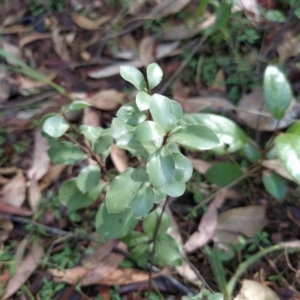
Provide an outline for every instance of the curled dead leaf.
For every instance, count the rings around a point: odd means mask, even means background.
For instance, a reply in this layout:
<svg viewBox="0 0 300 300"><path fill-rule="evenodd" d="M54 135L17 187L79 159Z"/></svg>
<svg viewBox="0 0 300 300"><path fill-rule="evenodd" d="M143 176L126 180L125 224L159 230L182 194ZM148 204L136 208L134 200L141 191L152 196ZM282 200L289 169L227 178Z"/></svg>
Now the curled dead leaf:
<svg viewBox="0 0 300 300"><path fill-rule="evenodd" d="M95 107L102 110L111 110L115 109L123 103L125 98L125 94L113 89L107 89L109 90L104 90L99 92L95 94L92 97L85 99Z"/></svg>
<svg viewBox="0 0 300 300"><path fill-rule="evenodd" d="M115 167L120 174L128 168L128 159L127 152L123 149L118 148L115 144L113 142L111 150L110 155Z"/></svg>
<svg viewBox="0 0 300 300"><path fill-rule="evenodd" d="M51 38L51 35L47 33L38 33L37 32L27 35L20 39L19 44L18 44L21 49L28 44L29 44L38 40L44 39Z"/></svg>
<svg viewBox="0 0 300 300"><path fill-rule="evenodd" d="M44 190L52 184L52 182L59 178L60 174L63 172L66 167L66 165L51 165L47 173L45 175L40 181L39 183L39 187L40 191L42 191Z"/></svg>
<svg viewBox="0 0 300 300"><path fill-rule="evenodd" d="M56 53L61 59L66 61L70 61L69 49L68 51L66 40L64 35L60 34L61 31L59 27L57 26L55 26L51 28L51 35L54 47L54 49Z"/></svg>
<svg viewBox="0 0 300 300"><path fill-rule="evenodd" d="M283 165L282 164L279 159L272 159L270 160L263 160L261 164L265 167L275 172L285 178L291 181L295 181L294 180L285 169Z"/></svg>
<svg viewBox="0 0 300 300"><path fill-rule="evenodd" d="M72 19L75 24L79 27L86 30L95 30L99 29L101 25L105 24L107 22L111 19L111 16L107 15L100 17L96 19L89 19L89 18L77 13L73 13L75 14L72 14Z"/></svg>

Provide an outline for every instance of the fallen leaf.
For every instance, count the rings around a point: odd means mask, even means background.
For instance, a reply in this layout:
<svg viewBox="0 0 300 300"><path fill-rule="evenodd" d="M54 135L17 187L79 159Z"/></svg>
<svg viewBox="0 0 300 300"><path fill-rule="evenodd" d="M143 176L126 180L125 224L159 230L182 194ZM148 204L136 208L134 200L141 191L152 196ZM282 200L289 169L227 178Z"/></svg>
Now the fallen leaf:
<svg viewBox="0 0 300 300"><path fill-rule="evenodd" d="M265 220L265 208L260 205L253 205L251 206L235 208L228 210L224 212L219 215L217 225L213 237L214 242L219 243L229 244L233 244L237 241L237 237L241 235L247 238L251 238L261 231L264 226Z"/></svg>
<svg viewBox="0 0 300 300"><path fill-rule="evenodd" d="M22 60L22 53L19 47L13 44L9 43L5 41L2 41L2 44L3 50L16 58L20 60ZM18 66L18 63L14 62L16 61L7 57L5 57L6 62L9 64L14 66Z"/></svg>
<svg viewBox="0 0 300 300"><path fill-rule="evenodd" d="M116 143L113 143L111 149L110 156L115 167L119 173L121 173L127 169L129 167L128 162L128 157L127 152L123 149L118 148L115 144Z"/></svg>
<svg viewBox="0 0 300 300"><path fill-rule="evenodd" d="M32 212L31 211L27 209L22 207L18 207L11 205L7 203L4 203L0 201L0 212L3 213L12 215L27 216L31 216L32 214ZM1 197L0 199L1 201Z"/></svg>
<svg viewBox="0 0 300 300"><path fill-rule="evenodd" d="M0 34L4 35L13 34L17 34L29 31L29 28L25 26L21 25L12 25L10 26L4 27L0 27Z"/></svg>
<svg viewBox="0 0 300 300"><path fill-rule="evenodd" d="M187 156L188 160L189 159L193 166L193 168L201 174L205 174L208 169L212 166L212 164L204 160L199 159L195 159L190 156Z"/></svg>
<svg viewBox="0 0 300 300"><path fill-rule="evenodd" d="M20 3L14 3L14 6L9 9L9 11L5 13L5 17L4 15L2 15L4 18L2 24L2 26L0 26L1 28L3 25L3 27L14 24L21 20L26 12L27 12L27 8L25 4L18 2Z"/></svg>
<svg viewBox="0 0 300 300"><path fill-rule="evenodd" d="M139 269L126 268L124 269L119 268L115 269L111 272L105 277L94 283L97 284L107 286L122 285L126 285L148 280L149 276L149 272L138 270Z"/></svg>
<svg viewBox="0 0 300 300"><path fill-rule="evenodd" d="M245 279L245 280L242 281L242 285L241 289L239 293L234 299L235 300L280 300L280 298L278 297L274 291L267 286L255 281Z"/></svg>
<svg viewBox="0 0 300 300"><path fill-rule="evenodd" d="M257 0L238 0L236 4L233 7L232 11L243 11L249 20L256 22L260 22L262 20L261 15L261 8Z"/></svg>
<svg viewBox="0 0 300 300"><path fill-rule="evenodd" d="M21 49L28 44L29 44L38 40L44 39L51 38L51 35L47 33L38 33L37 32L27 35L20 39L18 44Z"/></svg>
<svg viewBox="0 0 300 300"><path fill-rule="evenodd" d="M212 84L209 89L212 91L218 91L224 93L226 93L226 89L225 76L224 72L221 68L217 73Z"/></svg>
<svg viewBox="0 0 300 300"><path fill-rule="evenodd" d="M193 26L189 27L186 25L176 25L170 28L162 30L161 39L165 41L178 40L188 39L192 38L197 35L203 30L211 26L215 23L216 19L216 15L210 15L206 20L200 23Z"/></svg>
<svg viewBox="0 0 300 300"><path fill-rule="evenodd" d="M100 26L107 22L111 19L111 16L107 15L101 17L97 19L90 19L80 14L76 13L72 14L72 19L75 24L79 27L86 30L96 30L100 28Z"/></svg>
<svg viewBox="0 0 300 300"><path fill-rule="evenodd" d="M54 282L62 282L70 284L77 284L79 281L82 286L87 286L95 284L105 277L115 269L117 268L120 263L124 258L123 254L112 252L111 242L115 243L115 241L108 241L107 243L100 247L99 254L103 248L105 254L98 256L98 261L93 261L93 264L85 262L85 266L79 266L71 269L67 269L62 271L57 269L51 269L48 271L52 274ZM126 251L127 247L124 243L120 242L118 244L118 248ZM109 248L110 252L107 251Z"/></svg>
<svg viewBox="0 0 300 300"><path fill-rule="evenodd" d="M154 50L155 40L154 38L149 36L144 36L140 43L139 50L139 59L143 66L146 67L155 60L154 55Z"/></svg>
<svg viewBox="0 0 300 300"><path fill-rule="evenodd" d="M135 0L131 1L127 4L129 5L128 10L131 15L135 15L135 14L139 13L143 5L145 4L146 0Z"/></svg>
<svg viewBox="0 0 300 300"><path fill-rule="evenodd" d="M34 137L34 141L33 160L32 167L29 169L27 174L30 180L34 178L38 181L39 180L44 176L45 176L49 169L50 165L50 159L47 152L49 148L49 144L48 140L44 137L42 135L41 130L37 129L35 132Z"/></svg>
<svg viewBox="0 0 300 300"><path fill-rule="evenodd" d="M0 243L4 242L9 236L10 232L13 228L14 227L12 221L8 219L2 218L0 215Z"/></svg>
<svg viewBox="0 0 300 300"><path fill-rule="evenodd" d="M2 196L0 199L0 202L5 203L7 203L14 206L20 207L23 203L25 199L26 193L26 181L24 176L21 170L19 170L15 176L3 187L1 192Z"/></svg>
<svg viewBox="0 0 300 300"><path fill-rule="evenodd" d="M300 105L293 97L289 107L286 112L284 117L279 121L271 117L269 113L265 104L263 91L261 87L256 87L251 93L243 96L239 102L238 106L239 110L237 112L238 117L249 127L253 129L257 129L261 131L272 131L284 128L294 123L300 112Z"/></svg>
<svg viewBox="0 0 300 300"><path fill-rule="evenodd" d="M297 55L300 53L300 42L297 38L297 37L293 35L290 31L287 31L277 46L277 52L279 56L279 61L281 64L285 63L288 59Z"/></svg>
<svg viewBox="0 0 300 300"><path fill-rule="evenodd" d="M51 165L48 171L45 175L40 181L39 183L39 187L40 191L42 191L44 190L52 184L52 182L59 178L59 177L66 167L66 165L65 165L60 164L60 165Z"/></svg>
<svg viewBox="0 0 300 300"><path fill-rule="evenodd" d="M145 18L148 19L157 18L161 18L167 16L171 14L177 13L177 12L182 10L191 0L166 0L162 1L157 5L149 12Z"/></svg>
<svg viewBox="0 0 300 300"><path fill-rule="evenodd" d="M42 195L37 181L35 177L34 177L30 179L29 194L29 202L31 210L35 213L38 211L39 205L40 200Z"/></svg>
<svg viewBox="0 0 300 300"><path fill-rule="evenodd" d="M86 99L86 101L90 103L95 107L102 110L111 110L115 109L122 104L123 104L125 98L125 94L113 89L109 89L107 90L103 90Z"/></svg>
<svg viewBox="0 0 300 300"><path fill-rule="evenodd" d="M66 41L64 36L60 34L61 29L57 26L51 28L51 35L54 47L54 49L56 53L62 60L66 61L70 61L70 57L66 42Z"/></svg>
<svg viewBox="0 0 300 300"><path fill-rule="evenodd" d="M6 288L6 292L3 298L3 300L7 299L10 297L19 290L22 285L26 282L31 275L36 269L43 255L44 251L43 247L39 245L35 244L31 248L29 253L25 258L18 266L15 275L9 280Z"/></svg>
<svg viewBox="0 0 300 300"><path fill-rule="evenodd" d="M0 174L3 175L12 175L18 172L18 169L15 167L8 167L4 168L0 168Z"/></svg>
<svg viewBox="0 0 300 300"><path fill-rule="evenodd" d="M261 165L275 172L285 178L291 181L295 181L294 180L289 174L283 166L279 159L272 159L270 160L266 160L262 161Z"/></svg>
<svg viewBox="0 0 300 300"><path fill-rule="evenodd" d="M198 230L191 235L188 239L184 245L184 249L188 252L192 252L207 244L213 236L218 223L217 219L218 217L218 209L221 208L226 198L226 188L225 190L220 191L213 200L210 204L206 213L202 217L198 227Z"/></svg>
<svg viewBox="0 0 300 300"><path fill-rule="evenodd" d="M8 81L4 78L3 78L1 73L0 80L0 103L2 103L6 102L11 95L12 93L12 87Z"/></svg>

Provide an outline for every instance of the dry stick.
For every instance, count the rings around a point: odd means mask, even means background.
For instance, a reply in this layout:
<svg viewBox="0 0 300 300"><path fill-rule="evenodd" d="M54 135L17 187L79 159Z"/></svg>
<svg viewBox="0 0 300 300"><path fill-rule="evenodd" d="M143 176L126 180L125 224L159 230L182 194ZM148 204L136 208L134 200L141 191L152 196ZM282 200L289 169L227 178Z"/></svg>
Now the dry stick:
<svg viewBox="0 0 300 300"><path fill-rule="evenodd" d="M155 251L156 245L157 236L158 232L162 219L164 212L166 208L169 197L167 197L163 206L162 211L158 219L155 229L153 237L153 248L151 253L150 262L149 274L148 287L148 292L147 299L151 299L149 298L151 287L151 282L152 270L154 258Z"/></svg>
<svg viewBox="0 0 300 300"><path fill-rule="evenodd" d="M181 64L179 67L171 76L159 91L160 94L164 94L164 93L169 86L180 74L187 65L191 59L202 46L209 36L207 34L203 36L199 41L192 49L190 53L187 57Z"/></svg>

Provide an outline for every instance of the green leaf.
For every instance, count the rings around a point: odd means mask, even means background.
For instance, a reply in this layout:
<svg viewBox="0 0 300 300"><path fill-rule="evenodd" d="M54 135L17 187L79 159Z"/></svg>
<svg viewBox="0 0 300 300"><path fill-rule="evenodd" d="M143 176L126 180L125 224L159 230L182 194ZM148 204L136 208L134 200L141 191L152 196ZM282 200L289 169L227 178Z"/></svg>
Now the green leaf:
<svg viewBox="0 0 300 300"><path fill-rule="evenodd" d="M103 130L103 128L99 127L95 127L87 125L81 125L79 128L81 134L83 134L91 144L92 150L94 147L94 145L96 141L101 134L101 133Z"/></svg>
<svg viewBox="0 0 300 300"><path fill-rule="evenodd" d="M156 189L158 189L162 187L168 183L171 182L175 175L175 166L174 159L171 153L164 147L157 150L150 155L146 166L147 169L149 174L150 180L153 185Z"/></svg>
<svg viewBox="0 0 300 300"><path fill-rule="evenodd" d="M143 91L142 91L138 93L136 97L136 102L137 106L141 112L142 111L149 109L150 105L150 102L151 96L147 93Z"/></svg>
<svg viewBox="0 0 300 300"><path fill-rule="evenodd" d="M130 257L135 260L138 260L146 256L147 257L149 252L148 248L148 244L144 243L139 245L138 245L133 248L130 252Z"/></svg>
<svg viewBox="0 0 300 300"><path fill-rule="evenodd" d="M73 165L83 160L88 158L88 155L72 143L65 141L61 141L63 142L57 142L48 150L48 154L52 162L56 164L60 164Z"/></svg>
<svg viewBox="0 0 300 300"><path fill-rule="evenodd" d="M99 235L107 239L121 238L127 235L132 231L133 231L139 220L139 219L134 217L130 208L118 213L109 213L107 209L107 205L104 203L102 203L97 213L96 218L96 230Z"/></svg>
<svg viewBox="0 0 300 300"><path fill-rule="evenodd" d="M253 163L257 163L261 158L261 154L251 143L246 143L242 149L242 152L245 157L251 162ZM253 142L254 144L254 141Z"/></svg>
<svg viewBox="0 0 300 300"><path fill-rule="evenodd" d="M268 10L267 10L265 14L265 18L270 21L279 22L285 22L286 20L286 16L279 10L273 9L275 10L272 9Z"/></svg>
<svg viewBox="0 0 300 300"><path fill-rule="evenodd" d="M243 175L243 173L239 167L230 162L221 162L216 164L209 168L205 174L206 179L210 182L216 184L216 185L221 187L225 186L229 184Z"/></svg>
<svg viewBox="0 0 300 300"><path fill-rule="evenodd" d="M137 127L134 134L135 138L136 138L141 141L152 141L160 138L164 136L165 135L165 131L163 127L158 123L151 121L145 121L137 126Z"/></svg>
<svg viewBox="0 0 300 300"><path fill-rule="evenodd" d="M165 200L167 196L168 195L161 190L161 189L159 190L153 189L154 195L154 203L158 204L164 200Z"/></svg>
<svg viewBox="0 0 300 300"><path fill-rule="evenodd" d="M62 203L63 204L67 207L69 211L73 211L77 210L81 208L87 207L97 199L101 192L104 186L104 184L99 184L88 192L89 193L83 193L78 189L77 184L77 180L76 178L65 181L62 185L59 190L59 198Z"/></svg>
<svg viewBox="0 0 300 300"><path fill-rule="evenodd" d="M171 122L172 124L176 124L182 117L183 115L183 111L182 107L177 101L171 100L169 101L171 101L172 109L172 118Z"/></svg>
<svg viewBox="0 0 300 300"><path fill-rule="evenodd" d="M120 74L122 77L122 78L131 83L139 90L141 91L146 90L146 83L143 74L137 69L133 67L129 66L121 66L120 69Z"/></svg>
<svg viewBox="0 0 300 300"><path fill-rule="evenodd" d="M265 188L268 192L271 195L278 200L282 200L285 198L287 190L286 180L285 180L280 176L273 172L265 172L262 177L262 180Z"/></svg>
<svg viewBox="0 0 300 300"><path fill-rule="evenodd" d="M193 171L193 167L191 163L183 154L179 153L172 153L174 159L175 165L175 179L179 182L186 182L191 178Z"/></svg>
<svg viewBox="0 0 300 300"><path fill-rule="evenodd" d="M129 132L134 132L135 129L136 128L127 124L119 118L114 118L112 122L111 128L112 130L112 135L114 139L118 139L119 138L123 135Z"/></svg>
<svg viewBox="0 0 300 300"><path fill-rule="evenodd" d="M176 130L172 133L168 140L170 142L176 142L182 145L198 150L206 150L211 149L219 145L220 142L218 137L211 129L206 126L202 125L182 125Z"/></svg>
<svg viewBox="0 0 300 300"><path fill-rule="evenodd" d="M89 165L82 169L79 174L76 180L78 189L83 193L86 193L92 189L99 184L100 177L101 171L98 165Z"/></svg>
<svg viewBox="0 0 300 300"><path fill-rule="evenodd" d="M140 111L135 103L130 103L122 106L118 111L116 115L123 121L127 124L131 126L136 126L147 119L147 116L145 112L142 112Z"/></svg>
<svg viewBox="0 0 300 300"><path fill-rule="evenodd" d="M164 186L160 189L161 191L162 192L172 197L178 197L184 194L184 192L186 188L186 184L181 182L178 182L174 177L173 180L169 183Z"/></svg>
<svg viewBox="0 0 300 300"><path fill-rule="evenodd" d="M150 103L150 112L154 121L160 124L167 131L169 130L172 123L173 117L173 113L172 109L173 107L170 99L164 96L158 94L154 94L151 98Z"/></svg>
<svg viewBox="0 0 300 300"><path fill-rule="evenodd" d="M222 116L212 114L204 113L196 113L194 114L187 114L183 116L179 122L179 124L200 124L205 125L216 133L224 150L223 149L223 153L232 153L242 148L248 141L247 137L240 127L233 121Z"/></svg>
<svg viewBox="0 0 300 300"><path fill-rule="evenodd" d="M157 236L156 245L156 255L163 261L166 266L178 266L182 264L182 251L180 251L178 243L175 239L168 234L164 232L159 232Z"/></svg>
<svg viewBox="0 0 300 300"><path fill-rule="evenodd" d="M153 237L155 230L157 224L162 211L163 210L159 207L158 207L145 217L145 218L142 225L144 231L150 238L154 238ZM166 232L169 228L171 226L171 222L169 217L164 211L161 221L158 231L161 232Z"/></svg>
<svg viewBox="0 0 300 300"><path fill-rule="evenodd" d="M149 242L150 241L149 237L145 234L141 232L137 231L134 231L130 233L123 238L122 237L122 242L123 242L130 247L132 247L136 246L140 244L145 244Z"/></svg>
<svg viewBox="0 0 300 300"><path fill-rule="evenodd" d="M146 170L143 166L135 169L129 168L119 175L114 178L106 195L106 202L107 208L110 213L118 213L125 210L128 206L129 207L132 201L135 197L137 193L142 187L149 178Z"/></svg>
<svg viewBox="0 0 300 300"><path fill-rule="evenodd" d="M216 293L208 297L208 300L224 300L224 295L220 293Z"/></svg>
<svg viewBox="0 0 300 300"><path fill-rule="evenodd" d="M43 131L50 136L56 138L60 137L69 129L69 125L65 119L62 117L57 115L55 116L54 116L47 118L43 124Z"/></svg>
<svg viewBox="0 0 300 300"><path fill-rule="evenodd" d="M290 85L284 74L278 67L274 66L268 66L265 71L264 76L264 81L263 85L264 89L264 93L266 105L268 109L274 118L279 120L283 118L285 113L291 102L292 97L292 93Z"/></svg>
<svg viewBox="0 0 300 300"><path fill-rule="evenodd" d="M286 132L289 133L294 134L298 136L300 136L300 122L298 122L294 123L291 127L290 126Z"/></svg>
<svg viewBox="0 0 300 300"><path fill-rule="evenodd" d="M83 109L87 107L91 106L93 105L83 100L78 100L73 102L67 106L67 110L66 110L67 112L72 111L82 110Z"/></svg>
<svg viewBox="0 0 300 300"><path fill-rule="evenodd" d="M138 191L132 202L131 207L134 216L139 217L146 215L151 209L153 207L154 201L154 193L152 188L148 187L144 187Z"/></svg>
<svg viewBox="0 0 300 300"><path fill-rule="evenodd" d="M157 86L161 81L163 76L163 72L162 70L157 63L152 63L148 65L147 70L147 77L148 83L150 90Z"/></svg>
<svg viewBox="0 0 300 300"><path fill-rule="evenodd" d="M104 135L100 134L102 135L96 141L93 150L94 148L95 153L99 155L105 160L110 152L111 146L113 141L112 136L108 135Z"/></svg>
<svg viewBox="0 0 300 300"><path fill-rule="evenodd" d="M287 134L282 134L278 136L275 140L275 144L278 156L283 165L288 172L294 179L299 185L300 183L300 137L297 135L289 133L285 133Z"/></svg>

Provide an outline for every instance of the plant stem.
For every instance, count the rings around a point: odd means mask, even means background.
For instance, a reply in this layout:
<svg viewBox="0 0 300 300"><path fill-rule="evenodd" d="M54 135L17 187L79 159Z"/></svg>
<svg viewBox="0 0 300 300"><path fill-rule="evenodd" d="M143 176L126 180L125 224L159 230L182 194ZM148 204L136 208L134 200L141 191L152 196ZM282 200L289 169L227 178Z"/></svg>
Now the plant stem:
<svg viewBox="0 0 300 300"><path fill-rule="evenodd" d="M149 298L151 287L152 283L151 285L152 270L154 258L155 251L156 245L157 236L158 232L162 219L163 215L167 205L169 199L169 195L166 199L156 225L153 237L153 248L151 253L150 262L149 274L148 285L148 292L147 299L151 299Z"/></svg>

